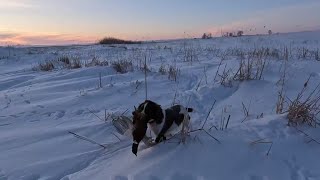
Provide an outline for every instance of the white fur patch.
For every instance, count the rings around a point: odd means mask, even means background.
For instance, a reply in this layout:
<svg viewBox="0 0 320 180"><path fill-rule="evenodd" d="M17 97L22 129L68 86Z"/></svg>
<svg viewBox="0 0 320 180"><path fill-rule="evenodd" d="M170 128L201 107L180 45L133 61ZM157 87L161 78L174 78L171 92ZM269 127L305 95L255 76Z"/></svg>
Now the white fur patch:
<svg viewBox="0 0 320 180"><path fill-rule="evenodd" d="M180 110L179 114L183 114L184 116L183 122L178 126L176 123L173 123L172 125L165 134L165 136L172 136L176 134L181 132L183 130L181 129L189 130L189 126L190 118L189 114L186 108L182 106L180 106ZM164 124L166 116L165 110L163 110L164 117L162 123L160 124L156 124L156 122L150 123L148 125L151 130L156 137L160 132Z"/></svg>

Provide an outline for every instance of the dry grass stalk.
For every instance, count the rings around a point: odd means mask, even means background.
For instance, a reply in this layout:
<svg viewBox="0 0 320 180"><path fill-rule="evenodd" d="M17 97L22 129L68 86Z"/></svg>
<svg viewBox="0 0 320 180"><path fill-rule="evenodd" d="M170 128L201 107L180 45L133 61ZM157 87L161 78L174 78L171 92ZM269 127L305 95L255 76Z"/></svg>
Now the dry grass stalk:
<svg viewBox="0 0 320 180"><path fill-rule="evenodd" d="M88 108L87 109L88 111L95 116L100 120L105 122L107 120L104 120L101 118L91 110Z"/></svg>
<svg viewBox="0 0 320 180"><path fill-rule="evenodd" d="M221 141L216 138L212 135L206 130L204 129L204 125L205 126L209 116L210 115L213 108L216 102L216 100L214 100L214 102L211 108L210 107L210 111L209 111L204 123L201 128L194 130L187 131L189 132L187 134L196 132L201 131L205 132L205 133L220 144L221 144ZM209 129L210 130L212 127ZM218 130L217 127L216 129Z"/></svg>
<svg viewBox="0 0 320 180"><path fill-rule="evenodd" d="M149 99L148 98L148 94L147 79L147 56L145 56L144 66L144 70L145 82L145 100Z"/></svg>
<svg viewBox="0 0 320 180"><path fill-rule="evenodd" d="M251 104L251 99L250 101L247 109L246 105L242 102L242 106L244 115L244 118L242 122L244 122L249 116L249 112Z"/></svg>
<svg viewBox="0 0 320 180"><path fill-rule="evenodd" d="M55 67L53 63L54 62L48 61L47 61L43 63L39 63L37 68L36 66L34 69L34 70L39 69L37 70L44 71L50 71L54 69Z"/></svg>
<svg viewBox="0 0 320 180"><path fill-rule="evenodd" d="M217 76L219 72L220 67L222 64L222 60L223 62L222 58L218 66L218 68L215 75L214 80L215 81Z"/></svg>
<svg viewBox="0 0 320 180"><path fill-rule="evenodd" d="M173 81L177 81L178 76L180 73L180 69L171 65L169 68L168 73L168 79Z"/></svg>
<svg viewBox="0 0 320 180"><path fill-rule="evenodd" d="M158 71L160 74L165 75L167 72L167 70L164 64L160 64L162 65L160 66Z"/></svg>
<svg viewBox="0 0 320 180"><path fill-rule="evenodd" d="M227 64L226 64L224 69L221 75L219 73L218 75L220 78L220 84L226 87L232 87L232 71L230 68L227 72L226 70Z"/></svg>
<svg viewBox="0 0 320 180"><path fill-rule="evenodd" d="M77 69L82 67L82 63L79 58L74 58L72 61L72 62L69 67L71 69Z"/></svg>
<svg viewBox="0 0 320 180"><path fill-rule="evenodd" d="M85 67L101 66L107 66L109 65L108 61L104 60L105 61L99 60L95 55L90 62L85 63Z"/></svg>
<svg viewBox="0 0 320 180"><path fill-rule="evenodd" d="M212 111L214 106L216 102L216 99L215 99L210 109L210 110L207 115L203 125L202 124L202 129L203 129L207 121L210 114L211 114L211 110Z"/></svg>
<svg viewBox="0 0 320 180"><path fill-rule="evenodd" d="M68 133L73 134L75 137L80 139L91 143L94 144L98 145L105 149L106 147L107 149L107 147L95 141L88 138L75 133L71 131L68 131Z"/></svg>
<svg viewBox="0 0 320 180"><path fill-rule="evenodd" d="M264 139L261 139L251 142L250 145L263 144L270 144L270 145L266 154L266 156L269 156L271 149L273 145L273 142L271 141L266 141L265 142L266 138L262 138Z"/></svg>
<svg viewBox="0 0 320 180"><path fill-rule="evenodd" d="M133 65L131 61L125 60L119 60L112 63L113 68L117 71L115 72L118 72L122 74L126 73L130 71L133 71Z"/></svg>
<svg viewBox="0 0 320 180"><path fill-rule="evenodd" d="M233 78L235 80L241 81L250 80L261 80L263 75L264 70L266 65L266 56L263 51L258 51L260 52L254 52L246 56L240 56L242 57L239 63L239 68Z"/></svg>
<svg viewBox="0 0 320 180"><path fill-rule="evenodd" d="M278 93L278 99L276 105L276 113L279 114L283 113L285 98L285 92L284 90L286 78L287 72L287 62L289 61L285 61L284 66L284 70L282 75L280 79L277 84L279 83L280 87L280 89Z"/></svg>
<svg viewBox="0 0 320 180"><path fill-rule="evenodd" d="M297 128L295 129L310 139L308 142L308 143L313 142L317 142L315 143L320 144L320 142L317 140L313 138L308 134L301 130Z"/></svg>
<svg viewBox="0 0 320 180"><path fill-rule="evenodd" d="M304 86L300 92L294 100L292 102L289 98L290 101L287 118L288 118L288 125L292 125L296 126L300 124L307 124L313 127L316 127L317 123L317 117L320 112L320 107L319 103L320 99L320 84L318 84L312 92L304 99L303 98L306 92L311 76L310 76L306 82L305 81Z"/></svg>
<svg viewBox="0 0 320 180"><path fill-rule="evenodd" d="M114 133L112 132L111 134L115 136L119 141L121 141L120 137L119 137Z"/></svg>
<svg viewBox="0 0 320 180"><path fill-rule="evenodd" d="M103 74L99 73L99 83L98 88L102 88L102 75Z"/></svg>

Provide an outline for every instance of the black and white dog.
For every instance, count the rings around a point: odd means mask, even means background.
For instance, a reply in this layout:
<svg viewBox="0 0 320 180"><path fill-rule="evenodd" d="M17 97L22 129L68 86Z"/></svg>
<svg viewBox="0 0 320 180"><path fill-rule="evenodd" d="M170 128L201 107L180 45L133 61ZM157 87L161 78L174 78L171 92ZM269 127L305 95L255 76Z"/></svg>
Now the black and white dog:
<svg viewBox="0 0 320 180"><path fill-rule="evenodd" d="M133 140L132 148L132 152L137 156L138 146L140 142L144 137L149 126L152 132L155 134L156 138L154 143L158 143L166 139L167 136L176 134L181 131L183 125L187 130L190 121L190 117L188 113L193 111L193 109L184 107L180 105L175 105L167 109L163 110L160 105L156 104L157 103L147 100L142 103L132 112L133 116L133 122L134 128L132 132Z"/></svg>

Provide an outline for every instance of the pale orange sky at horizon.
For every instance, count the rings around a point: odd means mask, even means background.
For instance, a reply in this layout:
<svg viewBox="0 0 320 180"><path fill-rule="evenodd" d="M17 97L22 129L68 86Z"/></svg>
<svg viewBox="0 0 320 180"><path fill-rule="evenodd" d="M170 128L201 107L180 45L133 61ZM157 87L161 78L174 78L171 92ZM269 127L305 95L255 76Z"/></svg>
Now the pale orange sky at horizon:
<svg viewBox="0 0 320 180"><path fill-rule="evenodd" d="M184 0L182 4L180 0L168 1L170 0L156 1L140 0L135 2L124 0L121 2L114 0L102 1L104 0L94 0L90 1L82 0L71 0L67 1L59 0L0 0L0 45L18 44L27 45L52 45L93 43L106 36L110 36L130 40L150 40L200 37L205 32L220 36L221 30L222 32L243 30L245 34L266 34L269 29L275 32L290 32L312 30L320 30L320 16L318 12L320 8L320 2L316 0L306 0L302 2L298 0L259 1L257 4L255 0L224 1L222 0L203 0L201 3L190 0Z"/></svg>

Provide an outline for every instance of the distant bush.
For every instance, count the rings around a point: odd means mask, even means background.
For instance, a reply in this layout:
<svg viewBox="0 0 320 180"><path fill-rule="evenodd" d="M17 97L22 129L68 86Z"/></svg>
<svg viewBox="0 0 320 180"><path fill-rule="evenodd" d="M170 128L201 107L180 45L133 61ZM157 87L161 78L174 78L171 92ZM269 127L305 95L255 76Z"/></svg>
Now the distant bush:
<svg viewBox="0 0 320 180"><path fill-rule="evenodd" d="M124 40L116 38L110 37L106 37L104 38L98 41L100 42L97 43L102 44L141 44L141 41L136 41Z"/></svg>
<svg viewBox="0 0 320 180"><path fill-rule="evenodd" d="M99 60L96 56L94 57L93 58L93 59L85 64L85 67L100 66L107 66L109 65L108 61L104 60L105 61L101 60Z"/></svg>
<svg viewBox="0 0 320 180"><path fill-rule="evenodd" d="M170 67L169 65L168 74L168 79L173 81L177 81L178 76L180 73L180 69L176 67L171 65Z"/></svg>
<svg viewBox="0 0 320 180"><path fill-rule="evenodd" d="M165 75L167 72L167 70L164 64L160 64L162 65L160 66L158 71L160 74Z"/></svg>
<svg viewBox="0 0 320 180"><path fill-rule="evenodd" d="M59 61L67 65L71 64L70 63L70 58L67 56L62 56L58 58L58 62Z"/></svg>
<svg viewBox="0 0 320 180"><path fill-rule="evenodd" d="M201 38L204 39L211 39L212 38L212 34L210 33L204 33Z"/></svg>
<svg viewBox="0 0 320 180"><path fill-rule="evenodd" d="M131 61L125 60L120 60L118 61L112 62L112 67L118 72L122 74L126 73L130 71L133 71L133 65Z"/></svg>
<svg viewBox="0 0 320 180"><path fill-rule="evenodd" d="M79 58L76 58L72 60L72 62L69 67L71 69L77 69L82 67L82 63Z"/></svg>
<svg viewBox="0 0 320 180"><path fill-rule="evenodd" d="M237 34L238 37L243 36L244 32L242 31L238 31Z"/></svg>
<svg viewBox="0 0 320 180"><path fill-rule="evenodd" d="M48 71L50 71L54 69L55 67L53 63L54 62L48 61L45 62L37 64L39 65L35 67L34 66L33 70Z"/></svg>

